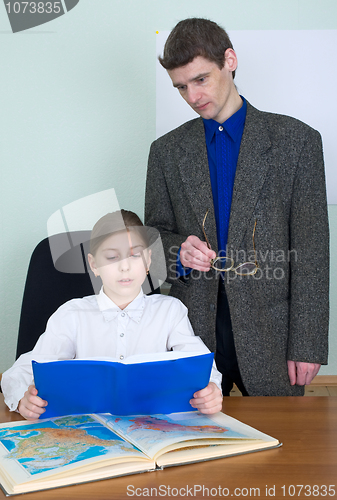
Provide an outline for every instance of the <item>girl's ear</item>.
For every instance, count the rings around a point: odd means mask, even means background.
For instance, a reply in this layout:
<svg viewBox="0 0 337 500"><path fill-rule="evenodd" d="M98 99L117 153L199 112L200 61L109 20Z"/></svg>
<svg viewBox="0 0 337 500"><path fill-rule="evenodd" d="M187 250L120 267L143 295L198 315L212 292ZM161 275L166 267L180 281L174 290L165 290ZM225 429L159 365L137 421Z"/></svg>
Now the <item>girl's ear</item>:
<svg viewBox="0 0 337 500"><path fill-rule="evenodd" d="M93 273L94 273L95 277L99 276L99 273L96 266L95 260L92 254L89 253L88 255L88 259L89 265Z"/></svg>

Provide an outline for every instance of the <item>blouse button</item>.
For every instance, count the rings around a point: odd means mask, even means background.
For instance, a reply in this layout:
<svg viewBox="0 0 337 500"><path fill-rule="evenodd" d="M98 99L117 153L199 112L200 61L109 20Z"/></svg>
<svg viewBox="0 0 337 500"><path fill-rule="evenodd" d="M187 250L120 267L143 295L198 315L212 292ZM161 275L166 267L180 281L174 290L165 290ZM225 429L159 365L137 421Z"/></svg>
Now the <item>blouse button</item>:
<svg viewBox="0 0 337 500"><path fill-rule="evenodd" d="M223 127L221 126L220 125L218 129L220 130L218 131L223 131Z"/></svg>
<svg viewBox="0 0 337 500"><path fill-rule="evenodd" d="M120 355L120 359L123 360L124 358L124 356L122 355Z"/></svg>
<svg viewBox="0 0 337 500"><path fill-rule="evenodd" d="M122 315L120 316L125 317L125 313L124 312L120 314Z"/></svg>
<svg viewBox="0 0 337 500"><path fill-rule="evenodd" d="M122 333L121 332L120 337L124 337L124 333Z"/></svg>

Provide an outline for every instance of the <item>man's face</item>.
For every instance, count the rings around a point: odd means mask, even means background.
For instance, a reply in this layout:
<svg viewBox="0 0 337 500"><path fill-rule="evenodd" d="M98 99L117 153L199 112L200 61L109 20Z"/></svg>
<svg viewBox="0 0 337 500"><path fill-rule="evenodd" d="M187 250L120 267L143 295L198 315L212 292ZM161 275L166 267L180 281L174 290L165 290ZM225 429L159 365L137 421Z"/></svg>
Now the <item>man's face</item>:
<svg viewBox="0 0 337 500"><path fill-rule="evenodd" d="M221 124L237 110L237 102L238 95L233 82L232 71L236 69L237 63L235 52L229 48L225 54L225 65L221 70L218 65L201 56L194 57L193 61L184 66L168 71L170 77L175 88L177 88L184 99L202 118L209 119L213 119Z"/></svg>

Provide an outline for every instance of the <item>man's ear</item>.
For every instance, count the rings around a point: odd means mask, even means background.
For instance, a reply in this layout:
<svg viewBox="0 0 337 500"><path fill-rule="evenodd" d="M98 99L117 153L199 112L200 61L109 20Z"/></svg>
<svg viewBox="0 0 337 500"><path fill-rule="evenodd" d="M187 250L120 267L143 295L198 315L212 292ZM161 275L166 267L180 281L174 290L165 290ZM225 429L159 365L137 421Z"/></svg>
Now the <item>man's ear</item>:
<svg viewBox="0 0 337 500"><path fill-rule="evenodd" d="M94 273L95 277L99 276L99 274L96 265L95 260L93 255L89 253L88 255L88 259L89 265L93 273Z"/></svg>
<svg viewBox="0 0 337 500"><path fill-rule="evenodd" d="M225 51L224 57L225 61L225 66L228 70L232 72L236 70L238 65L237 57L235 52L233 49L229 48Z"/></svg>

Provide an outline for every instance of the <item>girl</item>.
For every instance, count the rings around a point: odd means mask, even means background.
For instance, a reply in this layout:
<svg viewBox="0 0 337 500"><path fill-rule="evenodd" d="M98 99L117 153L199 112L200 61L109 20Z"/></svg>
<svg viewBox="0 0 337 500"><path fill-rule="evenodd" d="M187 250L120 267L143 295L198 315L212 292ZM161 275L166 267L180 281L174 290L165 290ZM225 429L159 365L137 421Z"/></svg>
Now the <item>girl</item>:
<svg viewBox="0 0 337 500"><path fill-rule="evenodd" d="M59 308L48 321L45 333L41 336L32 351L21 356L3 375L1 384L6 403L11 411L18 410L25 419L37 419L43 414L48 403L39 397L33 381L31 361L54 360L92 357L112 357L121 359L134 354L161 352L171 350L209 352L199 337L195 337L187 315L187 310L183 304L175 298L157 294L149 296L144 294L141 287L147 276L151 262L151 254L148 228L144 227L137 215L132 212L122 210L104 216L95 225L92 231L88 259L90 267L95 276L100 276L103 284L99 294L69 301ZM222 406L221 377L214 364L210 382L207 387L195 393L193 398L190 402L191 406L204 413L214 413L220 411Z"/></svg>

